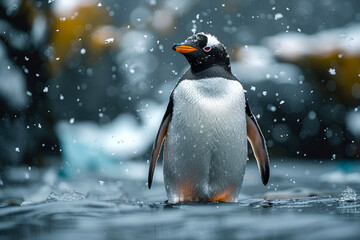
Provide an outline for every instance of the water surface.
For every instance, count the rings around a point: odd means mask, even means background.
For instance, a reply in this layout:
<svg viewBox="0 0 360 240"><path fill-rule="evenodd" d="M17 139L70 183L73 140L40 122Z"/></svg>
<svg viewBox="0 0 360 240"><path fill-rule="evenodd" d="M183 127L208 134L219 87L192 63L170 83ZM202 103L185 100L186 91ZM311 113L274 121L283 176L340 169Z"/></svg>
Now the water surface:
<svg viewBox="0 0 360 240"><path fill-rule="evenodd" d="M357 239L360 235L360 198L356 193L360 192L359 162L331 162L290 160L284 161L278 160L271 163L271 178L268 186L264 187L261 183L260 177L254 162L248 163L242 191L238 203L185 204L173 205L165 203L166 197L160 168L157 169L152 190L148 190L146 184L147 165L139 162L131 162L116 166L109 166L97 172L85 171L78 171L71 177L63 177L56 168L43 169L15 168L8 171L2 182L0 200L0 239L214 239Z"/></svg>

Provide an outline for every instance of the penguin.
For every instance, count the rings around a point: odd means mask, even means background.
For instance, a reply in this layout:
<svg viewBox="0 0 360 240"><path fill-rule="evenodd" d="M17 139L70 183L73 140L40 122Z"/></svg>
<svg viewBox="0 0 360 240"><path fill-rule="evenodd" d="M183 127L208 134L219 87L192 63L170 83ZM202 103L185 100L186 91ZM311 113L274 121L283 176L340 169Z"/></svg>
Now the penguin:
<svg viewBox="0 0 360 240"><path fill-rule="evenodd" d="M169 203L214 202L237 202L239 193L242 185L247 159L247 141L249 141L255 156L263 184L267 184L270 176L269 159L265 139L245 97L245 92L239 80L232 74L229 56L224 45L213 35L201 32L191 36L182 43L174 45L172 49L181 54L187 59L190 67L179 80L171 93L168 105L153 144L150 160L148 178L148 188L151 188L155 168L163 144L163 172L166 191Z"/></svg>

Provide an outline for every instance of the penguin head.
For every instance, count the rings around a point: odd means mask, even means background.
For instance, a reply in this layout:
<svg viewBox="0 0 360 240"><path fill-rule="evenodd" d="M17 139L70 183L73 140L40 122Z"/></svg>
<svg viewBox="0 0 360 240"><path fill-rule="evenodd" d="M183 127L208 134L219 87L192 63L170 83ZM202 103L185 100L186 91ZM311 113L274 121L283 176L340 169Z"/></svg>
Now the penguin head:
<svg viewBox="0 0 360 240"><path fill-rule="evenodd" d="M217 65L224 67L227 70L231 72L230 64L230 60L224 46L215 36L201 32L191 36L185 40L185 42L179 44L175 44L172 49L184 55L191 66L191 69L196 72L198 72Z"/></svg>

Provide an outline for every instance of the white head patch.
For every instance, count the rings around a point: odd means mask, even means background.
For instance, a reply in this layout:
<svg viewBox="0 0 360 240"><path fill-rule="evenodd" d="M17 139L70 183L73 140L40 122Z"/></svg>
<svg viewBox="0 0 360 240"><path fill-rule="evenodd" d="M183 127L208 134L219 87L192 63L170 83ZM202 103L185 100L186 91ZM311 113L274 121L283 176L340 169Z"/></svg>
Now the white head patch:
<svg viewBox="0 0 360 240"><path fill-rule="evenodd" d="M220 45L221 44L218 39L214 36L209 34L202 34L205 35L207 38L207 43L206 47L212 47L218 45Z"/></svg>

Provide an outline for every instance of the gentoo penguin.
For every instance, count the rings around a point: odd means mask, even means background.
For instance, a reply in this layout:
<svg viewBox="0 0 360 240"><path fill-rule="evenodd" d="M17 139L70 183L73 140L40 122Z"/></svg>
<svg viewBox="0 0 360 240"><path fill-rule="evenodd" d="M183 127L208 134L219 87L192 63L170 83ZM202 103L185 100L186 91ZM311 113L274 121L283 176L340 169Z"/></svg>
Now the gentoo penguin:
<svg viewBox="0 0 360 240"><path fill-rule="evenodd" d="M249 107L241 84L231 71L230 60L223 44L219 42L217 38L209 34L199 33L190 37L185 42L173 45L173 50L184 55L191 66L180 79L171 94L169 102L153 145L150 161L148 180L148 187L151 188L154 171L164 139L163 165L164 181L169 203L196 202L237 202L239 193L242 185L247 159L247 139L249 140L256 157L263 184L266 185L269 179L269 160L265 140L257 122Z"/></svg>

